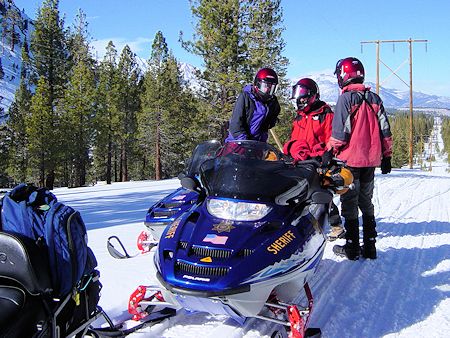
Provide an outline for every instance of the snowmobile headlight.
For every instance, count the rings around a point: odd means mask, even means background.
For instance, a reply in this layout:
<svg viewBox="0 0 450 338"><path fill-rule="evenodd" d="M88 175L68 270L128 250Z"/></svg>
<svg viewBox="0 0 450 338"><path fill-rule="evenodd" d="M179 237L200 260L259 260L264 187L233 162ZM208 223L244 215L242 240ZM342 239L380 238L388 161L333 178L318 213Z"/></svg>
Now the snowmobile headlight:
<svg viewBox="0 0 450 338"><path fill-rule="evenodd" d="M242 221L254 221L259 220L264 217L270 212L272 208L266 204L258 203L246 202L242 202L234 201L226 199L217 199L213 198L208 200L207 205L208 212L212 215L216 217L229 220Z"/></svg>

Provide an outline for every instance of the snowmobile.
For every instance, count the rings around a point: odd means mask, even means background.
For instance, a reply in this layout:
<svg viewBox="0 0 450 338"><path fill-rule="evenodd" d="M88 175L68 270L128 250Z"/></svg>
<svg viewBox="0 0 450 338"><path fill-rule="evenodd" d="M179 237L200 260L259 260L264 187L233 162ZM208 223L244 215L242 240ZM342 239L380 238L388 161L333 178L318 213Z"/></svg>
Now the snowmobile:
<svg viewBox="0 0 450 338"><path fill-rule="evenodd" d="M352 175L342 162L334 160L329 168L321 168L320 161L308 160L295 164L269 144L248 140L228 142L221 148L205 155L206 146L198 148L192 159L196 170L180 175L181 187L190 194L189 207L172 214L172 218L160 233L153 262L154 270L158 284L150 287L141 286L130 296L129 311L138 319L145 316L156 306L161 305L173 308L228 316L242 325L247 318L258 318L284 326L290 337L320 337L320 328L308 328L308 322L313 306L313 297L308 284L320 263L327 240L323 229L327 223L329 206L335 191L351 188ZM303 287L308 305L302 306L291 303ZM125 257L108 242L109 252L119 258ZM180 194L181 190L164 198L163 204Z"/></svg>

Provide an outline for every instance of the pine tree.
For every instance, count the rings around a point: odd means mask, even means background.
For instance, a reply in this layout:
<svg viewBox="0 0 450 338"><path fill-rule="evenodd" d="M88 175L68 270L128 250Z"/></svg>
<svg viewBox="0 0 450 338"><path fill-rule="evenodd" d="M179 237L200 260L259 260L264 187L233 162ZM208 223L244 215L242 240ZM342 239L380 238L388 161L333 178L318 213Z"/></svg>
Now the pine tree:
<svg viewBox="0 0 450 338"><path fill-rule="evenodd" d="M137 130L136 114L140 107L140 70L135 59L135 55L128 46L125 46L121 54L118 65L119 86L118 109L120 124L118 132L118 136L120 153L120 171L119 175L121 181L129 181L129 176L128 166L129 160L133 160L134 152L135 137Z"/></svg>
<svg viewBox="0 0 450 338"><path fill-rule="evenodd" d="M162 32L158 31L153 42L151 56L149 62L149 71L145 74L144 81L144 92L142 102L142 111L139 117L140 141L146 148L154 150L154 165L155 179L158 180L162 178L161 157L161 136L162 114L168 100L166 88L164 88L163 77L168 58L168 47Z"/></svg>
<svg viewBox="0 0 450 338"><path fill-rule="evenodd" d="M9 177L5 174L8 161L9 150L8 145L9 143L7 126L0 124L0 186L8 186L9 181ZM1 105L2 98L0 95L0 118L4 118L4 109Z"/></svg>
<svg viewBox="0 0 450 338"><path fill-rule="evenodd" d="M20 77L21 81L24 81L28 89L32 83L36 83L36 74L33 70L31 61L30 59L28 42L27 41L25 37L24 39L21 51L21 57L22 61L21 64Z"/></svg>
<svg viewBox="0 0 450 338"><path fill-rule="evenodd" d="M192 2L191 11L198 21L195 28L195 37L194 41L183 42L183 46L189 51L203 58L204 70L201 77L205 86L205 100L210 103L210 113L207 120L201 127L209 131L211 138L223 138L227 132L225 127L231 114L232 109L237 96L241 89L245 75L245 59L246 53L242 35L242 17L243 13L240 7L240 0L197 0Z"/></svg>
<svg viewBox="0 0 450 338"><path fill-rule="evenodd" d="M182 82L178 63L168 47L162 32L157 32L152 45L152 52L149 61L149 70L144 77L144 85L142 97L142 108L138 115L139 146L141 150L141 166L147 168L144 172L154 173L156 179L176 176L183 168L185 159L191 152L201 133L193 132L193 121L198 118L197 101L190 89ZM150 172L149 166L155 168Z"/></svg>
<svg viewBox="0 0 450 338"><path fill-rule="evenodd" d="M393 143L392 147L393 149L392 166L400 168L409 162L409 155L408 153L409 147L407 146L409 137L407 134L407 130L409 130L409 126L408 117L404 114L397 114L390 120Z"/></svg>
<svg viewBox="0 0 450 338"><path fill-rule="evenodd" d="M66 183L73 187L84 186L86 183L86 178L90 162L89 155L89 150L92 142L93 134L93 130L92 119L95 113L96 101L96 84L94 70L94 61L90 55L87 32L87 24L85 20L85 14L81 11L77 14L75 31L71 37L71 45L73 64L67 89L62 102L62 129L67 131L63 136L65 164Z"/></svg>
<svg viewBox="0 0 450 338"><path fill-rule="evenodd" d="M59 18L58 0L44 0L42 7L39 9L30 46L33 57L33 66L36 71L38 79L36 93L37 99L32 101L31 111L35 116L30 119L35 122L29 126L39 125L36 120L40 116L44 117L48 124L44 129L48 134L38 136L36 131L30 129L31 135L38 138L43 137L47 140L46 144L33 139L33 151L29 154L38 157L32 160L40 164L39 170L41 175L45 173L45 181L40 175L39 180L40 184L52 189L54 185L57 166L60 162L63 143L61 138L62 132L59 127L61 118L58 114L57 105L63 97L63 93L67 80L66 76L69 72L68 52L66 46L66 39L63 20ZM38 146L45 147L37 150Z"/></svg>
<svg viewBox="0 0 450 338"><path fill-rule="evenodd" d="M9 118L7 122L7 127L9 135L8 149L9 149L7 173L12 178L15 183L26 182L28 179L28 169L29 161L28 146L29 148L26 126L26 122L29 117L32 96L31 92L28 88L24 79L21 79L19 87L16 92L14 101L11 105L9 111Z"/></svg>
<svg viewBox="0 0 450 338"><path fill-rule="evenodd" d="M118 111L119 94L119 86L117 64L117 51L111 40L108 44L104 58L99 67L99 79L97 101L98 107L94 122L96 128L95 132L94 151L94 163L97 178L106 180L107 184L111 184L113 175L117 178L113 165L114 155L116 147L116 132L119 128L120 123Z"/></svg>
<svg viewBox="0 0 450 338"><path fill-rule="evenodd" d="M10 43L10 50L13 51L15 46L20 40L18 33L16 31L16 27L18 27L22 20L20 13L17 11L16 7L10 4L7 8L6 12L2 21L5 23L4 28Z"/></svg>
<svg viewBox="0 0 450 338"><path fill-rule="evenodd" d="M211 105L210 119L206 123L213 138L223 138L227 135L226 126L236 99L244 84L253 82L254 75L259 68L267 66L276 70L279 75L281 84L281 91L286 85L285 77L288 60L282 56L285 45L281 35L284 28L281 27L282 19L282 11L279 0L228 0L224 1L216 0L197 0L192 2L192 13L198 20L195 30L195 40L187 42L183 41L183 46L189 51L202 57L206 68L201 76L206 88L206 99ZM288 124L292 123L290 118Z"/></svg>
<svg viewBox="0 0 450 338"><path fill-rule="evenodd" d="M30 163L32 176L37 182L41 186L49 188L53 188L53 182L49 182L48 178L54 174L57 153L55 151L57 139L56 136L55 116L51 102L51 87L45 77L40 77L36 89L36 91L31 101L30 114L25 121L29 143Z"/></svg>
<svg viewBox="0 0 450 338"><path fill-rule="evenodd" d="M15 95L14 100L11 105L9 111L9 117L7 122L8 140L8 156L6 172L15 183L24 182L29 180L29 167L28 137L26 127L26 120L29 119L32 94L30 88L31 67L27 43L25 39L22 48L22 61L20 75L20 83Z"/></svg>

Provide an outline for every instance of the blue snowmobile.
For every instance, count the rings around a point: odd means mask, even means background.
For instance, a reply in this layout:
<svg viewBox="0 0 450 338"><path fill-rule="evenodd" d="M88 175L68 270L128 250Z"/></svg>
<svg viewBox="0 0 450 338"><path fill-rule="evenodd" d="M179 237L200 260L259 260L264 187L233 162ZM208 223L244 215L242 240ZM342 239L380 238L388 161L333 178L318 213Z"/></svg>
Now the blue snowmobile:
<svg viewBox="0 0 450 338"><path fill-rule="evenodd" d="M180 210L171 214L172 218L160 233L153 264L158 285L147 287L140 286L130 297L133 313L146 315L149 311L145 306L163 305L169 307L229 316L241 324L248 318L253 317L273 322L285 326L291 337L320 337L320 329L306 328L313 305L313 298L308 284L320 263L327 240L323 228L327 224L329 207L334 192L349 189L353 178L342 162L334 160L330 168L323 169L318 161L310 160L294 164L269 144L248 140L230 142L213 151L206 146L199 146L194 153L192 160L194 170L180 176L181 188L158 203L152 212L181 195L188 196L189 203L178 206ZM305 308L291 303L303 287L309 304Z"/></svg>

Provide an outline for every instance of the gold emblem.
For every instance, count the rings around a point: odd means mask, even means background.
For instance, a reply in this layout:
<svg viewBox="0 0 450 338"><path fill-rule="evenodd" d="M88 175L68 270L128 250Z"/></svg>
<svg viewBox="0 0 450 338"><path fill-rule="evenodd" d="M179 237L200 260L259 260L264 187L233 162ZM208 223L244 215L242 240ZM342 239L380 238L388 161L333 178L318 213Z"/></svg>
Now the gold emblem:
<svg viewBox="0 0 450 338"><path fill-rule="evenodd" d="M218 233L227 232L231 232L231 230L235 228L232 224L233 224L233 222L228 220L225 220L217 224L213 225L213 231L217 231Z"/></svg>
<svg viewBox="0 0 450 338"><path fill-rule="evenodd" d="M204 258L203 258L199 261L203 262L210 263L212 262L212 258L210 257L206 257Z"/></svg>

